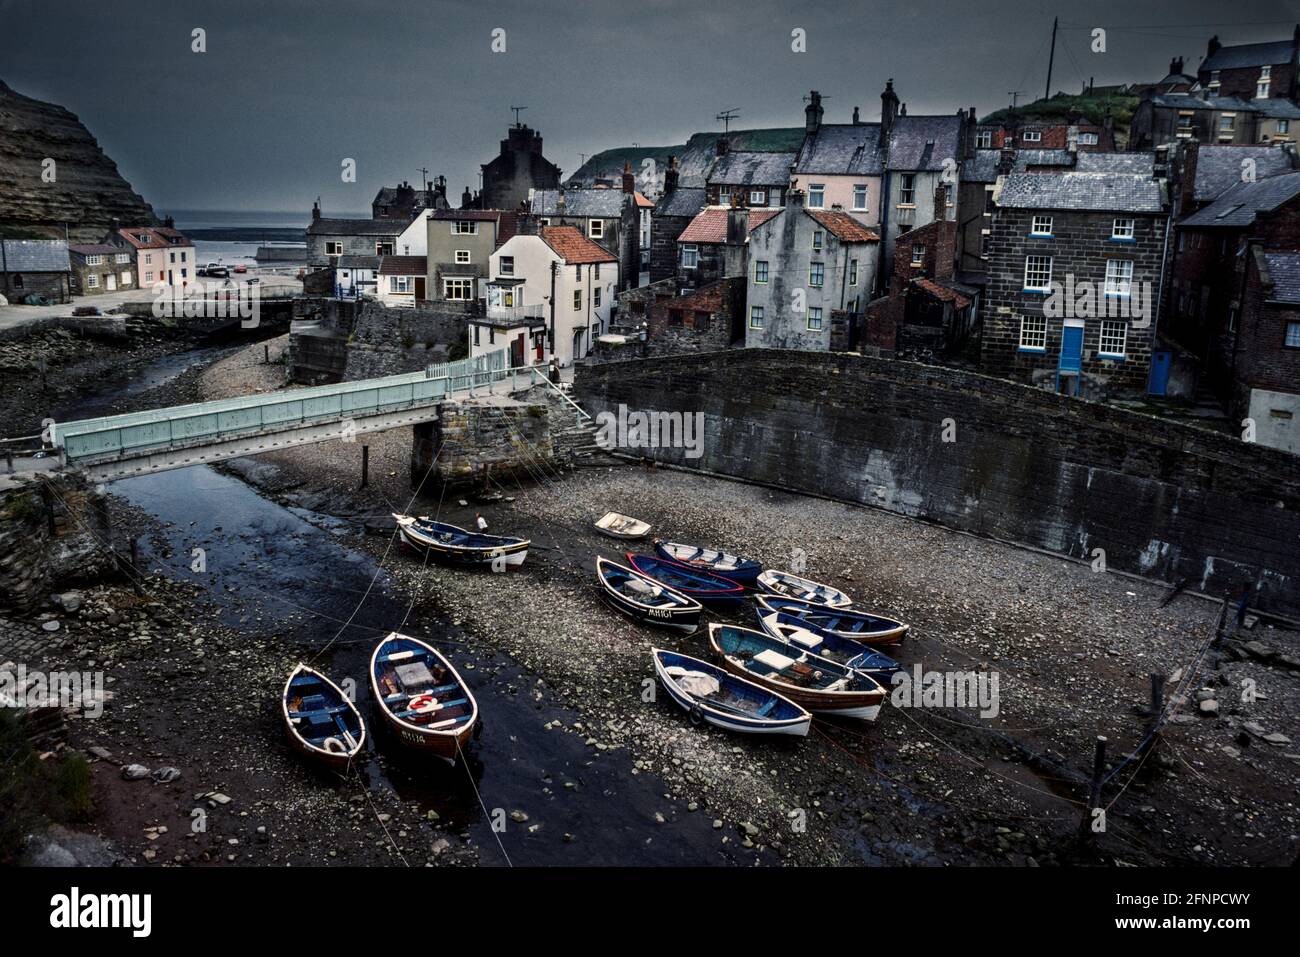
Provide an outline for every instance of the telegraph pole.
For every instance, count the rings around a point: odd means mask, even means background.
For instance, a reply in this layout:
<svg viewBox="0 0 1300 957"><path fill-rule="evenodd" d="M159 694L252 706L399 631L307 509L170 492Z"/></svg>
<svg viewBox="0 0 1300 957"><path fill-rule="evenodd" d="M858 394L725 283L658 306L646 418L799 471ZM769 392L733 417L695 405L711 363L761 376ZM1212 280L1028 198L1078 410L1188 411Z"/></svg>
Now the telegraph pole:
<svg viewBox="0 0 1300 957"><path fill-rule="evenodd" d="M1051 47L1049 57L1049 62L1045 95L1044 99L1050 99L1051 95L1051 80L1054 62L1054 55L1056 38L1057 36L1058 18L1054 17L1051 39Z"/></svg>

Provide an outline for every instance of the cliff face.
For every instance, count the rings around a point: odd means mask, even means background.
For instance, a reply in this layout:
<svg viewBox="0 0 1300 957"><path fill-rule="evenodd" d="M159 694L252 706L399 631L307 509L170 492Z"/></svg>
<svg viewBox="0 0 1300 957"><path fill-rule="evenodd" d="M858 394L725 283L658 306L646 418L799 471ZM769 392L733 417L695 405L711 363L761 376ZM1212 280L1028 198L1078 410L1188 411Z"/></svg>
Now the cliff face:
<svg viewBox="0 0 1300 957"><path fill-rule="evenodd" d="M116 218L123 226L158 223L151 206L124 180L113 161L105 155L96 140L76 116L64 108L18 94L0 80L0 167L6 171L0 179L0 235L63 238L65 222L71 242L97 242ZM42 182L42 161L48 156L57 162L55 183Z"/></svg>

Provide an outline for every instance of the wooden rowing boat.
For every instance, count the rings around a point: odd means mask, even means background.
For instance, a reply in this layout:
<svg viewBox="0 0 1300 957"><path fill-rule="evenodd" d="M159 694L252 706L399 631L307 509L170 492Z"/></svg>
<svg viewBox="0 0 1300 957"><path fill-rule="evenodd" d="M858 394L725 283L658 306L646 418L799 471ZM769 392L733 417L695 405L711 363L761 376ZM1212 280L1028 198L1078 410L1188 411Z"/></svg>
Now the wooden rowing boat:
<svg viewBox="0 0 1300 957"><path fill-rule="evenodd" d="M393 513L403 542L417 552L443 564L478 566L489 566L496 570L521 566L525 559L531 541L515 537L488 535L469 531L461 527L424 518Z"/></svg>
<svg viewBox="0 0 1300 957"><path fill-rule="evenodd" d="M595 523L596 529L607 536L620 539L633 540L641 538L649 533L651 526L647 523L616 512L608 512Z"/></svg>
<svg viewBox="0 0 1300 957"><path fill-rule="evenodd" d="M756 734L807 736L812 716L802 707L777 693L707 662L674 652L652 648L651 652L656 672L668 695L689 713L694 723L705 722L727 730Z"/></svg>
<svg viewBox="0 0 1300 957"><path fill-rule="evenodd" d="M734 607L744 602L745 592L743 586L731 580L704 570L654 556L628 552L626 556L631 567L641 574L666 585L687 596L716 607Z"/></svg>
<svg viewBox="0 0 1300 957"><path fill-rule="evenodd" d="M661 558L709 571L745 586L753 586L762 568L759 562L712 548L665 541L655 539L653 543L655 551Z"/></svg>
<svg viewBox="0 0 1300 957"><path fill-rule="evenodd" d="M601 557L596 558L596 570L603 597L617 610L636 620L649 624L692 633L698 629L702 606L698 601L631 569Z"/></svg>
<svg viewBox="0 0 1300 957"><path fill-rule="evenodd" d="M798 617L781 612L766 612L761 605L758 609L759 624L766 633L799 648L869 675L884 684L889 684L893 674L901 668L898 662L859 639L850 639L833 632L827 632Z"/></svg>
<svg viewBox="0 0 1300 957"><path fill-rule="evenodd" d="M779 613L796 617L819 632L873 645L890 645L902 642L910 627L899 620L852 609L833 608L784 596L758 595L755 600L759 608L759 614Z"/></svg>
<svg viewBox="0 0 1300 957"><path fill-rule="evenodd" d="M816 656L793 649L786 643L763 632L731 625L711 623L708 630L710 647L726 670L780 694L810 711L873 721L878 715L887 693L878 681L865 674Z"/></svg>
<svg viewBox="0 0 1300 957"><path fill-rule="evenodd" d="M795 575L789 572L769 569L758 575L757 582L757 589L764 593L796 598L813 603L834 607L848 607L852 605L852 599L844 592L829 585Z"/></svg>
<svg viewBox="0 0 1300 957"><path fill-rule="evenodd" d="M419 639L393 632L377 644L370 661L370 682L380 713L387 725L404 744L433 754L452 763L471 737L478 717L478 705L468 686L445 656Z"/></svg>
<svg viewBox="0 0 1300 957"><path fill-rule="evenodd" d="M322 673L301 662L290 673L282 694L282 714L291 746L300 753L339 772L345 772L362 750L365 740L365 725L360 713L343 691Z"/></svg>

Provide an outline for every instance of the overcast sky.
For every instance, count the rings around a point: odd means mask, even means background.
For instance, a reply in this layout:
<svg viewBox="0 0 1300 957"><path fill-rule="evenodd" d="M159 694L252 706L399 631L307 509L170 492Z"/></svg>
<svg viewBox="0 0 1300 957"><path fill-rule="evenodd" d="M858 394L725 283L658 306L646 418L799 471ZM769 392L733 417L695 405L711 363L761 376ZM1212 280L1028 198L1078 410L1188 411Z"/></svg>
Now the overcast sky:
<svg viewBox="0 0 1300 957"><path fill-rule="evenodd" d="M546 155L569 175L587 155L612 146L680 143L693 132L721 128L714 116L723 109L739 110L738 128L800 125L806 90L823 92L828 121L845 122L858 104L866 121L879 118L879 93L889 76L912 114L975 106L981 115L1008 103L1012 89L1031 100L1043 94L1053 14L1061 19L1052 89L1076 92L1089 76L1101 83L1159 79L1177 54L1193 74L1214 32L1226 43L1290 38L1300 4L1275 0L1104 0L1056 4L1026 0L909 0L905 3L754 0L501 0L497 2L421 0L0 0L0 77L19 92L66 106L80 117L136 189L158 209L306 209L319 194L328 213L363 211L380 185L419 180L422 165L447 176L452 194L478 186L478 166L495 156L516 104L528 107L522 118L544 135ZM357 161L357 184L341 183L340 162L347 156ZM191 30L206 29L207 53L191 53ZM1094 27L1107 29L1105 54L1090 51ZM807 52L791 52L791 30L806 30ZM506 53L490 49L495 28L505 29Z"/></svg>

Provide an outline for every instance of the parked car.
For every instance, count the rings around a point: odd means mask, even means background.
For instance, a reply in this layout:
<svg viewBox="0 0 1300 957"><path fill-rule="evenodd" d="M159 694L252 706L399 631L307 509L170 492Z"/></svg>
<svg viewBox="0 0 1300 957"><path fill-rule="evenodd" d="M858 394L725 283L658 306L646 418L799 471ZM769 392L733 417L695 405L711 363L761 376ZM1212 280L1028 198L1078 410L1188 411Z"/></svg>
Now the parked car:
<svg viewBox="0 0 1300 957"><path fill-rule="evenodd" d="M238 274L242 274L247 272L247 266L243 264L238 264L234 266L234 272Z"/></svg>
<svg viewBox="0 0 1300 957"><path fill-rule="evenodd" d="M230 271L228 267L220 263L209 263L207 266L199 270L200 275L216 278L226 278L230 276Z"/></svg>

